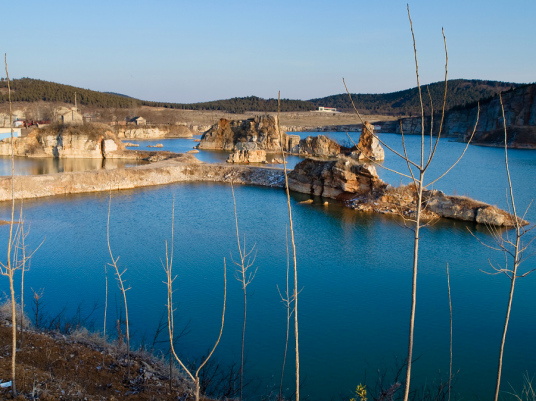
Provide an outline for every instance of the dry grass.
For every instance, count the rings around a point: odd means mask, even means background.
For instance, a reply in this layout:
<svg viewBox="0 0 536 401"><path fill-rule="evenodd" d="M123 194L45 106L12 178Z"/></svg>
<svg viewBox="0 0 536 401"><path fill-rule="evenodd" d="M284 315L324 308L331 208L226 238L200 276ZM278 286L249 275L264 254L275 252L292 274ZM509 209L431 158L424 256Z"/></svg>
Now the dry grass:
<svg viewBox="0 0 536 401"><path fill-rule="evenodd" d="M193 400L191 389L181 376L174 375L173 380L173 391L169 393L169 363L144 352L134 352L131 356L131 379L127 379L127 361L125 349L108 342L101 336L83 329L67 336L56 333L41 333L26 330L24 346L17 351L17 388L19 395L16 399L30 399L34 397L43 400L77 400L81 399L94 400ZM9 347L1 347L0 352L0 380L8 381L11 374L10 351ZM11 327L3 323L0 327L0 340L2 344L9 344L11 340ZM0 389L0 399L7 399L10 395L11 388Z"/></svg>
<svg viewBox="0 0 536 401"><path fill-rule="evenodd" d="M159 118L155 118L151 119L151 114L162 114L163 121L172 121L189 124L198 125L211 125L216 123L222 118L230 120L254 118L257 115L267 114L263 112L247 112L240 114L229 113L218 111L170 110L170 109L142 106L139 110L140 114L145 115L147 114L150 121L159 121ZM280 115L280 124L286 126L316 126L339 125L356 125L354 113L329 113L307 112L282 112ZM366 115L366 120L371 122L396 120L397 118L391 116L375 115Z"/></svg>

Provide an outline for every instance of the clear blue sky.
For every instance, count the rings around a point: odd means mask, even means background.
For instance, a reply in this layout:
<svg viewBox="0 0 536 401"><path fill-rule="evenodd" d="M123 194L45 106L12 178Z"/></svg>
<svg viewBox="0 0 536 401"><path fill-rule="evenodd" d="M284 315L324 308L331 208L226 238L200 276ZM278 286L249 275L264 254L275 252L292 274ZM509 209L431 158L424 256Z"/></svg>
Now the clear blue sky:
<svg viewBox="0 0 536 401"><path fill-rule="evenodd" d="M415 72L411 37L405 2L392 0L318 0L226 1L203 0L101 1L35 1L17 0L3 3L2 14L10 17L8 29L4 18L0 51L7 54L11 78L30 77L102 91L112 91L147 100L179 102L195 102L254 95L266 98L276 97L279 89L283 98L310 99L344 92L342 76L353 93L393 92L415 86ZM512 0L508 2L491 0L417 0L409 3L415 29L422 84L443 80L444 57L441 27L445 29L449 54L449 78L485 79L525 83L536 81L536 0Z"/></svg>

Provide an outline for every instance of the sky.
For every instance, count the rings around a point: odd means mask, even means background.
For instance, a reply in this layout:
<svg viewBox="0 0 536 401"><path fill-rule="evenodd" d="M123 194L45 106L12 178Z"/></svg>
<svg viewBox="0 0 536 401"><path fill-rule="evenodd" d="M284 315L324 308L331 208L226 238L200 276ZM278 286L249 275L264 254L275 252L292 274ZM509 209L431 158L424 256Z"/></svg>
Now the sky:
<svg viewBox="0 0 536 401"><path fill-rule="evenodd" d="M282 98L305 100L344 93L343 77L352 93L384 93L407 89L416 85L415 64L410 26L405 2L392 0L278 0L262 1L222 0L82 1L13 1L3 0L2 12L10 17L4 20L0 49L7 57L10 78L30 77L94 90L120 93L144 100L189 103L248 96L276 98L280 90ZM449 79L462 78L524 83L536 82L536 0L512 0L508 2L491 0L417 0L409 3L415 33L421 85L444 80L445 53L441 28L446 32Z"/></svg>

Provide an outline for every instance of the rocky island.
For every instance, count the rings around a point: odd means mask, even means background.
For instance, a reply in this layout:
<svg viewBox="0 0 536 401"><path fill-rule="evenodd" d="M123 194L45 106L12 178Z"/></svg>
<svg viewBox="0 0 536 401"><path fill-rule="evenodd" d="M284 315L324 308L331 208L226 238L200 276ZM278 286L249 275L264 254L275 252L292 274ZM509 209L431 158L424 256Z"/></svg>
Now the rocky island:
<svg viewBox="0 0 536 401"><path fill-rule="evenodd" d="M223 150L233 152L227 162L254 163L263 163L266 159L266 154L278 154L282 149L285 153L301 156L326 157L336 157L342 155L350 156L359 160L380 161L384 159L384 152L377 139L372 134L375 128L370 124L366 123L366 128L363 128L359 144L351 148L345 147L323 135L313 136L301 139L299 135L290 135L280 129L277 116L266 115L244 120L238 120L230 121L226 119L221 119L207 131L203 135L197 149Z"/></svg>
<svg viewBox="0 0 536 401"><path fill-rule="evenodd" d="M61 126L33 131L25 138L14 138L14 153L19 156L118 158L144 159L152 163L129 168L15 177L15 199L22 199L78 193L106 191L192 181L222 182L283 188L285 180L282 169L264 166L209 164L201 162L191 154L177 154L170 152L143 152L125 149L122 143L107 125L91 126ZM200 149L223 149L236 152L247 152L248 160L239 160L248 165L254 152L275 152L282 147L289 154L308 155L289 174L289 188L294 191L343 201L347 207L364 212L373 212L412 217L416 209L415 189L411 186L394 188L379 179L373 161L384 159L384 152L372 133L373 127L366 123L357 146L346 148L323 136L301 139L296 135L289 135L279 131L276 116L263 116L247 121L219 121L203 137L199 145ZM423 217L429 219L442 217L500 226L512 226L514 221L511 215L493 206L464 197L448 196L439 191L425 191ZM11 200L11 176L0 177L0 201ZM0 142L0 153L8 155L11 149L10 138Z"/></svg>

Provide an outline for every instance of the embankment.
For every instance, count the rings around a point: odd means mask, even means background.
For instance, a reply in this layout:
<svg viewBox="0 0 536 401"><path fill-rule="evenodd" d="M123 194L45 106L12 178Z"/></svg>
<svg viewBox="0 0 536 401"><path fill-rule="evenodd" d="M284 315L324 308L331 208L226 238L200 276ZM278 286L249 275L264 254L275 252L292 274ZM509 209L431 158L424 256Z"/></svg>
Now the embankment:
<svg viewBox="0 0 536 401"><path fill-rule="evenodd" d="M27 199L70 194L107 191L168 184L179 182L231 182L241 184L283 187L283 171L278 169L243 166L234 166L202 163L190 155L180 155L175 158L133 168L39 175L15 177L15 199ZM0 177L0 201L6 201L11 199L11 177Z"/></svg>
<svg viewBox="0 0 536 401"><path fill-rule="evenodd" d="M284 174L282 170L274 168L201 163L191 155L178 155L169 159L131 168L28 176L15 176L15 199L27 199L80 193L99 192L168 184L180 182L221 182L284 188ZM373 167L361 166L350 159L329 162L306 159L290 175L289 186L294 191L328 197L344 201L346 206L365 212L373 212L412 217L416 206L415 191L408 187L399 190L393 189L378 179ZM491 225L512 226L513 220L511 215L493 206L465 198L448 196L438 191L431 191L425 196L424 205L430 209L427 218L432 219L443 217ZM11 177L1 177L0 182L0 201L7 201L11 199Z"/></svg>

